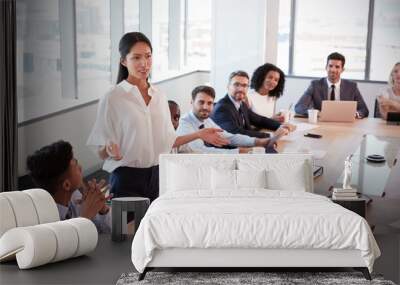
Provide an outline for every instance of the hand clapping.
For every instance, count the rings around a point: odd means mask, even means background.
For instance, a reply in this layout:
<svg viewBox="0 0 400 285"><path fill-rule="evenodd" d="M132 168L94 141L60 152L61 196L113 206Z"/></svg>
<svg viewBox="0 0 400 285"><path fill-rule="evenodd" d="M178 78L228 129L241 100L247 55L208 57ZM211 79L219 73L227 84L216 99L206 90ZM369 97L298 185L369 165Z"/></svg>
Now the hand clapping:
<svg viewBox="0 0 400 285"><path fill-rule="evenodd" d="M81 211L80 216L85 218L92 219L99 213L106 213L109 209L107 205L104 204L106 200L103 194L100 190L105 184L105 180L101 180L98 184L95 179L91 179L93 180L88 181L82 194L82 199L80 203L81 205Z"/></svg>

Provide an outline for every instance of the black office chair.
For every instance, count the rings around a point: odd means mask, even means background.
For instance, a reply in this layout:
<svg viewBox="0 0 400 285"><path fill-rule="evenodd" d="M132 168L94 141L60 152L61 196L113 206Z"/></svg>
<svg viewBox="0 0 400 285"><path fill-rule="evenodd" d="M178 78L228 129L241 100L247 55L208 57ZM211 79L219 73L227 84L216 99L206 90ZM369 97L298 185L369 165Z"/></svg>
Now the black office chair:
<svg viewBox="0 0 400 285"><path fill-rule="evenodd" d="M381 114L380 114L378 101L376 98L374 106L374 118L381 118Z"/></svg>

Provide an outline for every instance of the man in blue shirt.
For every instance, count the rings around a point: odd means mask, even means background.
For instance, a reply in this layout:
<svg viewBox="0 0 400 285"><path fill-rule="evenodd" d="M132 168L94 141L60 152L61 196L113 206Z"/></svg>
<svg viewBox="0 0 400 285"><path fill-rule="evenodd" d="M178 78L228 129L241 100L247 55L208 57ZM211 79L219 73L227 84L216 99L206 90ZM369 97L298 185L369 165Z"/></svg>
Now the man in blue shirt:
<svg viewBox="0 0 400 285"><path fill-rule="evenodd" d="M213 88L208 86L197 86L192 92L192 110L188 113L181 117L177 131L178 136L188 134L203 128L221 128L209 117L213 108L215 96L215 92ZM224 149L205 144L201 139L195 140L187 144L180 148L180 152L211 153L247 153L251 151L254 146L266 147L267 152L273 152L274 143L279 137L288 134L288 129L280 128L275 134L274 138L257 138L239 134L232 134L226 131L222 132L222 136L230 141L230 145L237 148Z"/></svg>

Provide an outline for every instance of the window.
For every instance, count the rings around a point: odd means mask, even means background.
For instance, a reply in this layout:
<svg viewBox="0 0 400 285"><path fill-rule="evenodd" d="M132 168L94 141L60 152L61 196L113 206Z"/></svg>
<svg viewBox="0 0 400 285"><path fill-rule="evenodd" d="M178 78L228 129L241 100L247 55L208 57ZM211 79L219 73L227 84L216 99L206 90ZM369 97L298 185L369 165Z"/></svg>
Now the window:
<svg viewBox="0 0 400 285"><path fill-rule="evenodd" d="M397 0L381 0L375 1L374 18L374 23L371 52L371 57L370 80L376 80L387 81L391 70L395 63L400 61L400 2Z"/></svg>
<svg viewBox="0 0 400 285"><path fill-rule="evenodd" d="M163 73L167 72L169 67L168 56L168 52L169 44L168 46L169 36L168 30L169 26L169 1L161 0L152 0L152 36L153 54L152 81L157 80L163 77Z"/></svg>
<svg viewBox="0 0 400 285"><path fill-rule="evenodd" d="M110 45L110 0L76 0L76 38L77 60L77 75L78 99L89 98L95 99L106 92L110 86L111 82L111 75L110 58L111 54Z"/></svg>
<svg viewBox="0 0 400 285"><path fill-rule="evenodd" d="M279 20L278 51L277 65L292 75L321 77L325 75L326 56L335 51L342 53L346 58L344 77L352 79L366 79L387 81L388 75L393 65L400 57L400 2L396 0L384 0L380 1L368 0L356 0L352 1L340 0L336 1L322 0L318 1L306 0L284 0L280 2ZM288 33L288 28L291 24L290 20L294 23ZM290 11L293 4L295 11ZM373 29L368 29L370 22ZM373 11L368 10L373 6ZM289 53L293 57L288 57ZM291 19L290 14L294 15Z"/></svg>
<svg viewBox="0 0 400 285"><path fill-rule="evenodd" d="M186 66L198 69L209 70L211 65L211 41L212 37L211 32L211 0L190 0L186 1L187 5L186 36Z"/></svg>
<svg viewBox="0 0 400 285"><path fill-rule="evenodd" d="M124 21L125 33L139 31L139 0L125 0L124 3Z"/></svg>
<svg viewBox="0 0 400 285"><path fill-rule="evenodd" d="M52 112L55 100L52 96L57 94L60 100L61 88L61 58L60 49L61 45L60 36L60 31L59 8L58 1L48 0L39 0L35 1L27 0L20 0L16 2L17 26L17 41L16 45L17 71L18 122L25 121L46 113ZM48 102L48 104L43 104L43 102Z"/></svg>
<svg viewBox="0 0 400 285"><path fill-rule="evenodd" d="M278 42L277 61L279 64L279 68L281 68L283 72L287 74L289 70L289 55L290 33L290 27L291 21L290 23L291 13L291 0L280 0L279 3L279 23Z"/></svg>
<svg viewBox="0 0 400 285"><path fill-rule="evenodd" d="M124 31L126 32L139 30L148 35L152 43L153 51L152 82L163 80L181 73L196 70L209 70L211 66L211 14L212 0L154 0L150 1L130 0L122 0L124 4Z"/></svg>
<svg viewBox="0 0 400 285"><path fill-rule="evenodd" d="M116 65L110 58L119 59L118 40L123 33L142 30L151 37L153 48L153 59L152 82L180 74L186 70L210 69L211 39L211 0L142 0L76 0L72 1L40 0L17 0L17 75L18 123L24 122L99 99L112 85L111 77L116 75ZM111 16L113 21L111 26Z"/></svg>
<svg viewBox="0 0 400 285"><path fill-rule="evenodd" d="M41 0L17 0L17 84L18 106L18 122L21 123L97 99L109 89L111 81L110 62L110 0L87 0L65 1Z"/></svg>
<svg viewBox="0 0 400 285"><path fill-rule="evenodd" d="M346 58L345 73L347 78L358 79L363 79L365 66L366 52L369 0L338 0L333 2L329 0L311 1L313 0L302 0L297 2L296 13L295 41L294 45L293 74L298 75L320 76L325 74L326 57L329 54L336 51L343 54Z"/></svg>

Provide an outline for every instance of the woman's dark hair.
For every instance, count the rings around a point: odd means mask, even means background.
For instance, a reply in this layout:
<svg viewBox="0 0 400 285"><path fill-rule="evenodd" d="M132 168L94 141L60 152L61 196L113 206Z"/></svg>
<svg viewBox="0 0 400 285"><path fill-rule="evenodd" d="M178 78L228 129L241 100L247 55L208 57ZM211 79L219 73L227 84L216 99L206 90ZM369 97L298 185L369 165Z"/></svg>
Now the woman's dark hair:
<svg viewBox="0 0 400 285"><path fill-rule="evenodd" d="M285 76L282 70L276 66L272 64L268 63L266 63L263 65L258 67L253 73L250 84L250 87L258 92L259 90L263 85L265 79L268 73L268 72L273 71L278 72L280 76L279 79L277 86L272 90L270 91L268 95L271 96L279 98L283 93L285 82Z"/></svg>
<svg viewBox="0 0 400 285"><path fill-rule="evenodd" d="M57 184L62 176L68 169L73 158L73 151L70 143L61 140L38 150L27 158L27 167L33 180L37 186L47 190L49 193L54 194L57 188Z"/></svg>
<svg viewBox="0 0 400 285"><path fill-rule="evenodd" d="M119 43L120 60L124 59L131 49L136 43L142 42L147 44L150 48L151 52L153 51L151 43L149 39L143 34L139 32L129 32L131 33L126 33L121 39ZM128 71L126 67L121 64L121 62L119 62L119 69L117 79L117 84L124 80L128 77Z"/></svg>

